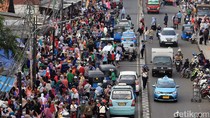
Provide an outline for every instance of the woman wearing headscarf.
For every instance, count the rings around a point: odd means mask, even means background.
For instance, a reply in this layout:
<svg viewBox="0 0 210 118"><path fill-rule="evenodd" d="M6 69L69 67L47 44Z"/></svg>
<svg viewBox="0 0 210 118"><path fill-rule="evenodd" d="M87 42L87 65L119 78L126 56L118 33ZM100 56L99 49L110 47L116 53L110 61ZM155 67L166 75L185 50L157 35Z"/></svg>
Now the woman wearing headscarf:
<svg viewBox="0 0 210 118"><path fill-rule="evenodd" d="M156 18L154 17L152 17L151 28L151 29L156 30Z"/></svg>

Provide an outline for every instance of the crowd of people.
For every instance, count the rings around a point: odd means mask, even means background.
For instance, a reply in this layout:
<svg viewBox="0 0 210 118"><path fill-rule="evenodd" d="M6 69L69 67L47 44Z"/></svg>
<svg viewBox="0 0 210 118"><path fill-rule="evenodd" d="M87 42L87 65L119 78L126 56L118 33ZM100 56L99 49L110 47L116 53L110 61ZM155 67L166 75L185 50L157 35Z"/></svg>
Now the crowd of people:
<svg viewBox="0 0 210 118"><path fill-rule="evenodd" d="M108 64L114 62L118 63L121 59L122 47L114 42L113 47L116 49L112 52L106 53L101 53L100 38L113 36L113 26L117 21L119 14L111 14L112 8L111 3L107 0L103 2L100 1L94 4L90 3L88 7L83 6L81 9L82 16L76 18L64 24L63 33L53 38L53 31L46 31L46 34L42 36L38 36L37 41L38 46L37 49L38 52L36 57L37 61L37 71L36 78L31 88L31 79L29 73L22 72L22 90L18 90L18 80L10 92L5 94L1 108L0 117L14 117L21 118L21 116L27 118L51 118L55 117L60 118L64 115L70 113L68 117L74 118L79 117L83 117L90 118L94 115L98 115L99 111L102 114L106 113L106 108L107 98L109 98L111 87L110 85L103 89L100 84L94 89L91 85L88 79L88 71L97 69L100 64ZM19 94L22 94L23 99L22 108L24 112L20 112ZM103 100L96 100L96 91L104 95ZM24 65L23 70L30 67L29 61ZM110 76L114 82L116 79L116 75L110 75ZM125 15L125 9L123 8L121 16ZM87 95L87 99L83 97Z"/></svg>

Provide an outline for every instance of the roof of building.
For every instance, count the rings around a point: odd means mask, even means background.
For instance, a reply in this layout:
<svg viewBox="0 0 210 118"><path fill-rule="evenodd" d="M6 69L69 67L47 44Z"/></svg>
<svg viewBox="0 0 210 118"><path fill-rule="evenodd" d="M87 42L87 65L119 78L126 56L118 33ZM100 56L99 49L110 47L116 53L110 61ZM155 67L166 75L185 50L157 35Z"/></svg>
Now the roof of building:
<svg viewBox="0 0 210 118"><path fill-rule="evenodd" d="M26 0L14 0L14 5L22 5L27 4ZM32 4L37 5L41 4L40 3L40 0L28 0L32 2Z"/></svg>

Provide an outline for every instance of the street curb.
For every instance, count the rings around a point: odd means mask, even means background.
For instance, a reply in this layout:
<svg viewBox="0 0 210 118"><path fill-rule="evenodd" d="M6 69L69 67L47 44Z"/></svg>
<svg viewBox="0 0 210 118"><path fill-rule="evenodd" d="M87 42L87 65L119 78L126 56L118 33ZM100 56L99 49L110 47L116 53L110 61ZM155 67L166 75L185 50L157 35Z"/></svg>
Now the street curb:
<svg viewBox="0 0 210 118"><path fill-rule="evenodd" d="M142 80L140 77L141 85L141 89L142 87L141 91L142 95L141 97L142 103L141 107L142 109L141 108L142 113L142 117L144 118L148 118L152 117L150 115L150 111L149 96L149 85L147 82L147 86L145 90L143 90L143 85ZM143 4L143 0L139 0L139 8L140 12L139 16L139 20L144 17L143 11L144 13ZM144 55L145 59L140 59L140 65L142 65L146 64L145 63L146 57L146 51L145 49L145 53ZM144 36L139 37L142 38L144 38ZM140 68L140 72L141 70L141 68L142 66ZM140 40L139 40L140 42L142 41ZM140 57L140 54L139 55Z"/></svg>

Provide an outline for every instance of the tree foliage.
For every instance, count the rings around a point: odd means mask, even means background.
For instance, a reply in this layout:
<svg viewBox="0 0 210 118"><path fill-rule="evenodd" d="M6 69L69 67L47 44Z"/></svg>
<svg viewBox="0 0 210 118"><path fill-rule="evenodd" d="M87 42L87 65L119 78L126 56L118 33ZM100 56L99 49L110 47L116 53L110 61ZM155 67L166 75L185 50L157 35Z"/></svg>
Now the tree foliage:
<svg viewBox="0 0 210 118"><path fill-rule="evenodd" d="M0 17L0 49L3 49L4 51L6 56L9 57L9 51L10 51L14 54L18 53L19 52L18 45L18 41L17 43L15 35L13 35L12 31L7 27L4 26L4 19L1 15Z"/></svg>

